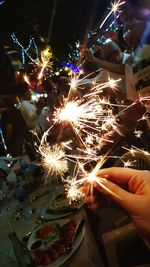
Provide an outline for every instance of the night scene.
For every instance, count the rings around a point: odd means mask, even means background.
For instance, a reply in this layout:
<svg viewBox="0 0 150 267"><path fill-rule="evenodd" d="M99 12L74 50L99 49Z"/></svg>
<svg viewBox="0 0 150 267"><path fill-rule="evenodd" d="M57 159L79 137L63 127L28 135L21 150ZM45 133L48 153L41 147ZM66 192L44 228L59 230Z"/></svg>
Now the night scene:
<svg viewBox="0 0 150 267"><path fill-rule="evenodd" d="M138 267L150 267L150 0L5 0L0 0L0 227L0 267Z"/></svg>

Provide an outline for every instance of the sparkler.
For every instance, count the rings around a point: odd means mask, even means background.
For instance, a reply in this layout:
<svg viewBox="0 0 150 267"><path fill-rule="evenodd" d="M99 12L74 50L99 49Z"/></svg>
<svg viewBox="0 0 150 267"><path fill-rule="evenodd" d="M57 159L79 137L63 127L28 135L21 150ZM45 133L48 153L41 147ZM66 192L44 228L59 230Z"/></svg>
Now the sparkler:
<svg viewBox="0 0 150 267"><path fill-rule="evenodd" d="M139 152L146 156L150 157L150 153L147 151L143 149L138 148L134 146L133 146L130 148L124 147L123 145L122 149L123 148L129 152L130 152L134 157L135 153Z"/></svg>
<svg viewBox="0 0 150 267"><path fill-rule="evenodd" d="M137 138L141 138L141 137L143 133L143 131L139 130L134 130L134 133Z"/></svg>
<svg viewBox="0 0 150 267"><path fill-rule="evenodd" d="M90 186L91 195L93 193L93 189L94 185L99 184L97 185L103 188L103 189L116 198L118 198L118 195L116 194L107 187L106 184L107 180L105 178L101 177L98 176L98 172L101 167L103 164L106 158L104 156L96 165L94 169L91 172L87 173L84 168L84 166L80 163L79 162L79 167L81 171L83 174L84 178L78 179L79 180L74 179L68 180L68 182L66 186L67 193L67 197L70 199L72 199L75 201L77 201L84 197L84 195L81 190L82 186L85 182L89 184Z"/></svg>
<svg viewBox="0 0 150 267"><path fill-rule="evenodd" d="M50 179L50 177L55 176L59 176L61 177L67 172L68 168L68 163L66 158L65 157L65 153L60 147L56 145L52 147L44 145L43 146L40 150L42 158L41 163L45 170L46 175L46 179Z"/></svg>
<svg viewBox="0 0 150 267"><path fill-rule="evenodd" d="M51 146L47 141L47 137L51 128L50 127L43 135L40 144L37 150L38 152L41 156L41 164L43 167L45 171L45 181L46 183L50 180L52 176L56 176L63 177L63 175L67 172L68 168L68 162L65 156L65 152L64 150L65 144L55 145Z"/></svg>
<svg viewBox="0 0 150 267"><path fill-rule="evenodd" d="M123 163L125 168L131 167L135 165L133 164L137 161L135 160L133 161L129 160L125 161L121 159Z"/></svg>
<svg viewBox="0 0 150 267"><path fill-rule="evenodd" d="M55 109L52 120L54 125L59 124L62 132L67 128L63 126L66 123L72 128L78 141L75 155L73 152L72 146L74 142L69 141L67 144L64 142L50 147L49 143L46 141L49 130L43 136L39 148L39 152L42 157L42 164L46 171L47 180L51 175L59 175L65 183L65 187L67 192L67 196L71 202L80 200L83 196L81 189L84 183L87 182L90 184L92 194L92 189L95 183L106 191L117 198L118 196L116 195L107 188L107 181L103 177L99 177L98 172L108 158L111 157L111 151L106 152L108 153L100 156L100 150L106 142L114 143L111 133L117 132L119 135L123 135L119 128L119 123L118 119L120 115L125 113L129 108L136 104L136 102L131 104L130 106L122 105L118 105L124 108L121 112L116 115L113 114L113 105L108 98L99 96L99 93L106 87L110 87L115 91L120 80L115 81L109 79L107 83L94 84L89 93L83 96L82 99L74 98L70 99L69 94L68 97L63 99L60 107ZM77 90L81 84L84 84L84 78L80 79L80 76L74 76L70 82L70 88ZM72 162L77 170L71 177L64 179L65 175L69 168L68 161ZM136 161L123 161L125 167L131 167ZM135 134L139 139L142 133L135 130ZM87 163L92 171L90 172L86 171ZM69 148L70 154L68 154L64 151ZM132 148L132 154L137 149ZM91 162L95 165L94 170L92 166ZM71 135L69 139L73 139Z"/></svg>
<svg viewBox="0 0 150 267"><path fill-rule="evenodd" d="M111 10L110 11L102 22L100 26L98 27L101 29L110 16L114 13L115 15L116 12L120 12L120 5L121 7L124 3L125 5L125 1L121 1L119 0L111 4Z"/></svg>
<svg viewBox="0 0 150 267"><path fill-rule="evenodd" d="M105 88L109 88L113 90L111 91L118 91L118 84L121 80L122 79L113 80L115 79L110 79L110 77L108 77L108 81L103 83L99 82L100 83L95 83L93 87L92 88L90 93L85 95L84 97L98 95L100 93L102 93Z"/></svg>
<svg viewBox="0 0 150 267"><path fill-rule="evenodd" d="M31 88L32 86L32 85L30 81L28 76L27 75L26 73L24 76L24 80Z"/></svg>
<svg viewBox="0 0 150 267"><path fill-rule="evenodd" d="M67 182L65 186L65 188L67 192L67 197L70 201L70 203L73 201L82 201L80 200L84 198L84 194L81 190L80 184L78 184L77 185L76 180L73 176L73 179L72 177L68 177Z"/></svg>
<svg viewBox="0 0 150 267"><path fill-rule="evenodd" d="M42 76L43 78L44 71L46 67L50 67L51 65L51 61L50 63L52 56L52 51L50 47L49 46L43 51L41 51L41 62L40 60L38 64L39 66L40 68L41 66L41 70L39 74L37 79L40 80L41 80Z"/></svg>
<svg viewBox="0 0 150 267"><path fill-rule="evenodd" d="M102 98L102 102L101 104L101 99L97 98L93 98L86 101L84 100L86 99L79 99L71 101L68 102L68 99L65 99L62 108L58 108L54 113L54 123L56 123L69 122L80 144L80 149L81 147L87 150L89 149L89 143L87 146L86 140L90 140L90 137L97 145L97 143L100 138L102 130L104 130L101 125L101 124L106 126L106 129L113 126L113 129L119 131L117 128L117 124L115 119L116 118L112 115L110 120L110 114L112 114L111 109L105 106L105 110L104 107L104 103ZM109 117L109 119L108 120L105 118ZM102 137L102 138L104 142L104 138ZM93 142L92 145L94 144Z"/></svg>

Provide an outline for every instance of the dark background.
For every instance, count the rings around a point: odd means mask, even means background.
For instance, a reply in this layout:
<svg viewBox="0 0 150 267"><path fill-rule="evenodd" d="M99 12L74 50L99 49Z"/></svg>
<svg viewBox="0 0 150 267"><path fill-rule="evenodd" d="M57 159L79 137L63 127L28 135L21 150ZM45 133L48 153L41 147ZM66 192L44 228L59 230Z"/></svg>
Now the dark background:
<svg viewBox="0 0 150 267"><path fill-rule="evenodd" d="M106 0L5 0L4 4L0 5L0 43L8 43L14 45L12 41L10 35L14 31L19 40L24 46L28 46L29 38L31 34L36 38L38 46L42 45L39 40L39 36L43 37L45 42L51 45L52 48L57 57L62 58L66 56L68 52L68 44L74 42L78 40L82 43L87 32L94 29L97 25L101 18L105 13L109 5L110 1Z"/></svg>

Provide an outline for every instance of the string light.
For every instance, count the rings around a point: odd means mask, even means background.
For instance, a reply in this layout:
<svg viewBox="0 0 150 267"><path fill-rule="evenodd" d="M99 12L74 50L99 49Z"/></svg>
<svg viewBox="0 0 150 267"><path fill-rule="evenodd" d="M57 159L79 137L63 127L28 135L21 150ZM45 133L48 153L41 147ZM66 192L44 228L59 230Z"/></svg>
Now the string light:
<svg viewBox="0 0 150 267"><path fill-rule="evenodd" d="M18 44L17 45L21 47L22 57L22 62L24 67L25 63L25 54L31 61L36 63L38 60L38 50L37 46L33 37L30 37L29 44L26 49L25 47L24 49L24 46L19 42L17 37L16 36L14 32L13 34L12 32L11 37L14 43ZM36 56L34 60L28 52L29 50L33 45L35 49L35 52Z"/></svg>

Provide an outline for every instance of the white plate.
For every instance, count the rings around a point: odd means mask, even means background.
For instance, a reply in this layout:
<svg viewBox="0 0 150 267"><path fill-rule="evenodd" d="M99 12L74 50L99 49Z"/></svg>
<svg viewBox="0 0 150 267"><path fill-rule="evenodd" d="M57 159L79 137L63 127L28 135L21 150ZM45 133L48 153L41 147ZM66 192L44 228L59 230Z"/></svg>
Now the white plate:
<svg viewBox="0 0 150 267"><path fill-rule="evenodd" d="M47 223L43 225L40 226L34 230L29 238L27 245L27 246L30 251L30 247L33 241L40 238L40 237L37 236L37 231L45 225L49 225L53 226L55 224L51 222L50 222L48 223ZM49 244L55 243L53 242L56 241L56 239L53 239ZM63 222L62 224L58 223L60 226L63 226Z"/></svg>
<svg viewBox="0 0 150 267"><path fill-rule="evenodd" d="M51 212L47 209L54 208L55 204L55 200L58 195L62 193L62 191L58 191L57 193L56 191L55 197L54 195L48 203L46 203L46 204L41 210L40 218L46 220L53 220L65 217L71 214L75 211L79 210L83 205L84 203L82 202L78 204L74 204L73 208L68 209L68 211L62 211L61 213L60 209L58 212L50 213Z"/></svg>
<svg viewBox="0 0 150 267"><path fill-rule="evenodd" d="M78 235L75 240L73 244L73 246L71 252L69 254L62 256L55 261L53 262L49 265L46 267L58 267L65 263L73 254L78 248L80 245L84 237L85 233L85 226L83 226L83 227Z"/></svg>
<svg viewBox="0 0 150 267"><path fill-rule="evenodd" d="M47 267L58 267L60 266L68 260L78 248L80 245L84 237L85 233L85 226L84 224L81 230L78 234L73 243L71 251L68 254L60 256L58 259L46 266ZM34 231L33 232L30 237L28 241L27 247L29 247L30 243L33 242L34 239L37 238L36 233L40 228L40 227L38 228ZM59 221L59 224L56 220L56 224L57 223L61 226L62 226L71 220L69 219L67 220L63 220ZM46 223L46 225L51 225L54 223ZM43 265L39 265L38 267L44 267ZM80 223L79 221L78 223Z"/></svg>

